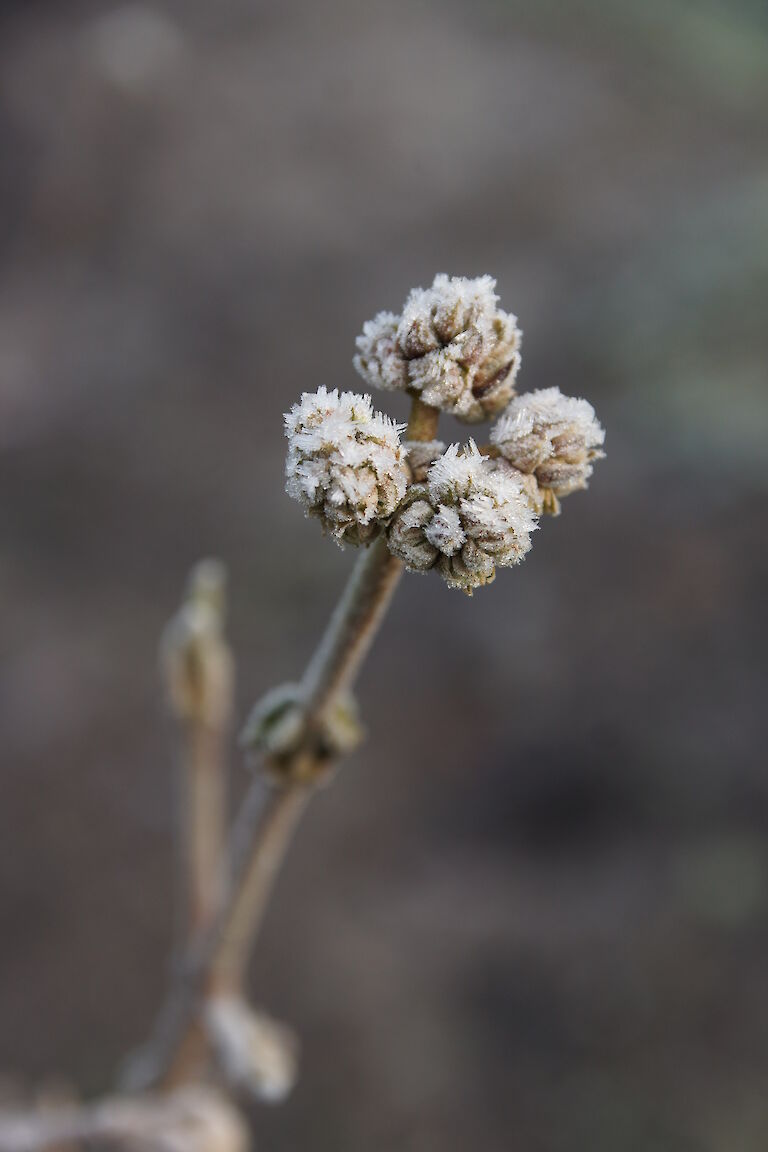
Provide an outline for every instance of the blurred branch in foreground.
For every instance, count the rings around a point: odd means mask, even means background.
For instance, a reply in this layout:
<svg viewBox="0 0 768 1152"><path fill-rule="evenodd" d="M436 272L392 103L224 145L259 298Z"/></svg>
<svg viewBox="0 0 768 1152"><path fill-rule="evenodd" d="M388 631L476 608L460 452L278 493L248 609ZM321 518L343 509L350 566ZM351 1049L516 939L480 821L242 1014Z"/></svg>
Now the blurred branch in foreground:
<svg viewBox="0 0 768 1152"><path fill-rule="evenodd" d="M66 1108L26 1112L21 1111L0 1113L0 1149L4 1152L246 1152L249 1146L247 1127L234 1105L212 1088L196 1085L165 1096L135 1098L110 1098L90 1108Z"/></svg>

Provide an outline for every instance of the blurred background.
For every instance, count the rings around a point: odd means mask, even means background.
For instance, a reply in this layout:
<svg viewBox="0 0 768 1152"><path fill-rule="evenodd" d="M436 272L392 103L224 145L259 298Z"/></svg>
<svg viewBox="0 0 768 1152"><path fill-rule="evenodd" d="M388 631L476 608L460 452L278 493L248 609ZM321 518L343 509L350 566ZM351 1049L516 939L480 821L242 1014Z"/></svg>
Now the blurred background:
<svg viewBox="0 0 768 1152"><path fill-rule="evenodd" d="M302 1034L302 1079L288 1105L259 1114L259 1146L274 1152L466 1152L763 1152L768 1145L768 796L765 762L768 461L768 11L761 0L525 0L324 2L23 0L0 10L0 544L2 784L0 795L0 1070L32 1083L65 1074L89 1094L106 1090L122 1055L144 1037L162 994L172 933L174 740L159 693L155 645L195 559L215 553L229 564L240 717L267 686L301 671L352 564L284 494L281 415L305 388L361 388L350 361L362 322L438 272L496 275L502 306L517 313L525 334L520 389L557 386L593 401L608 433L590 493L569 498L561 520L545 522L525 563L470 600L429 578L405 578L360 690L370 741L314 804L283 875L252 974L253 998ZM233 788L241 794L247 775L233 754ZM381 406L402 417L401 397L380 396Z"/></svg>

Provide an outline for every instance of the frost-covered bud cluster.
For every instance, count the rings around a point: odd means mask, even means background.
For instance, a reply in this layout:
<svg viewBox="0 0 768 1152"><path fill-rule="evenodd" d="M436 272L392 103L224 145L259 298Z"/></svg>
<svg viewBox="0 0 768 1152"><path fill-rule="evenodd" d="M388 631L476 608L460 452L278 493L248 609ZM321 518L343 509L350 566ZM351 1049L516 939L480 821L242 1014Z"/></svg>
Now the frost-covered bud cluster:
<svg viewBox="0 0 768 1152"><path fill-rule="evenodd" d="M356 369L368 384L389 390L409 390L419 394L424 403L451 413L467 423L492 418L504 408L514 392L514 381L519 366L521 334L514 316L498 308L494 279L488 276L471 279L439 274L429 289L413 289L400 315L383 311L366 323L357 341Z"/></svg>
<svg viewBox="0 0 768 1152"><path fill-rule="evenodd" d="M285 418L288 439L287 490L324 523L339 543L366 544L381 532L391 553L413 571L437 570L449 586L469 591L494 579L496 567L517 564L531 547L531 535L541 514L559 514L559 498L587 485L595 460L603 455L604 433L588 401L564 396L556 387L516 396L513 389L520 360L520 334L515 316L500 310L493 277L470 279L439 274L428 289L412 289L400 313L380 312L357 339L356 369L370 385L408 393L413 400L407 440L400 442L401 427L372 408L370 397L321 389L304 396ZM436 440L440 410L469 423L498 417L487 445L480 451L472 440L462 448Z"/></svg>
<svg viewBox="0 0 768 1152"><path fill-rule="evenodd" d="M496 566L510 566L520 561L531 547L531 533L536 527L536 516L526 495L521 480L512 469L502 468L482 455L472 441L461 451L457 445L451 446L429 469L426 483L411 488L407 499L393 519L388 531L389 548L411 570L423 572L436 567L448 585L468 592L493 580Z"/></svg>
<svg viewBox="0 0 768 1152"><path fill-rule="evenodd" d="M339 544L362 544L373 538L387 521L404 497L409 479L405 452L400 440L401 426L373 409L370 397L346 392L328 391L322 386L316 393L306 393L285 417L285 429L289 444L286 466L287 492L303 504L308 514L317 515Z"/></svg>
<svg viewBox="0 0 768 1152"><path fill-rule="evenodd" d="M535 477L546 510L559 511L558 498L585 487L593 470L592 461L605 455L601 450L605 435L592 406L585 400L564 396L557 387L516 396L491 431L491 440L506 461L522 473Z"/></svg>

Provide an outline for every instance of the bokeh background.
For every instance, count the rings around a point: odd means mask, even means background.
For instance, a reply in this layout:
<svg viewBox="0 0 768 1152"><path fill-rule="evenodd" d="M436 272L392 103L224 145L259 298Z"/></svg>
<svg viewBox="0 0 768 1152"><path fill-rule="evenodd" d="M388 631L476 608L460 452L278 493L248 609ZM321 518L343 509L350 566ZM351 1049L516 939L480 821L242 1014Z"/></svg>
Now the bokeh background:
<svg viewBox="0 0 768 1152"><path fill-rule="evenodd" d="M286 867L251 976L255 1000L297 1027L303 1039L302 1080L287 1106L258 1114L259 1147L276 1151L763 1152L768 1145L768 787L765 759L768 463L768 13L762 0L477 0L473 2L180 0L120 4L23 0L0 10L0 558L2 779L0 791L0 1069L34 1083L64 1074L88 1093L106 1090L122 1055L144 1037L162 992L172 931L174 743L157 686L156 641L194 559L216 553L229 563L240 716L266 687L301 670L354 558L336 549L283 493L281 415L304 388L360 386L350 361L362 322L438 272L496 275L502 304L519 315L525 334L521 389L551 386L592 399L609 433L590 493L569 498L560 521L544 523L528 560L470 601L431 578L406 578L360 689L371 739L315 804ZM233 754L233 790L242 792L247 774Z"/></svg>

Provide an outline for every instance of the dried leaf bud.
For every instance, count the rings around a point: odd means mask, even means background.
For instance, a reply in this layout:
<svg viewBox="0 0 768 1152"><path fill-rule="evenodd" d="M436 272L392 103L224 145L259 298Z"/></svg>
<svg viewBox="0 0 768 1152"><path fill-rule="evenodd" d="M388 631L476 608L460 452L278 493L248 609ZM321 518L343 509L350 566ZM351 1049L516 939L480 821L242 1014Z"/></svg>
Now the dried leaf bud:
<svg viewBox="0 0 768 1152"><path fill-rule="evenodd" d="M558 498L585 487L593 471L592 462L604 455L601 449L605 434L596 417L593 407L585 400L565 396L555 387L515 397L491 431L491 440L508 462L521 472L535 476L540 491L544 511L555 514L559 511Z"/></svg>
<svg viewBox="0 0 768 1152"><path fill-rule="evenodd" d="M469 423L493 417L505 407L514 392L514 380L519 367L521 334L514 316L498 308L494 279L488 276L471 279L437 274L430 289L412 289L400 316L384 311L366 323L356 343L355 367L368 384L389 390L410 390L418 393L425 403L448 412Z"/></svg>
<svg viewBox="0 0 768 1152"><path fill-rule="evenodd" d="M426 484L412 487L405 502L396 513L388 530L389 549L412 570L422 572L436 567L448 585L468 592L493 580L496 566L510 566L520 561L531 547L530 533L536 528L536 516L520 478L514 471L482 456L472 440L462 451L454 444L430 467Z"/></svg>
<svg viewBox="0 0 768 1152"><path fill-rule="evenodd" d="M263 752L270 756L282 757L290 755L298 749L305 735L306 723L306 707L301 684L285 683L270 689L253 707L242 730L239 741L241 746L250 752Z"/></svg>
<svg viewBox="0 0 768 1152"><path fill-rule="evenodd" d="M250 754L264 754L265 760L261 768L284 783L287 771L294 778L303 778L308 767L315 782L325 778L333 761L357 748L365 735L355 698L349 691L338 694L314 717L308 707L302 684L287 683L272 689L255 705L247 719L240 737L240 745Z"/></svg>
<svg viewBox="0 0 768 1152"><path fill-rule="evenodd" d="M286 490L305 507L307 514L317 516L340 545L367 543L379 532L405 495L409 477L404 449L400 441L401 426L373 409L370 397L335 390L331 392L322 387L315 393L306 393L285 417L285 429L289 444L286 466Z"/></svg>
<svg viewBox="0 0 768 1152"><path fill-rule="evenodd" d="M166 628L161 641L161 662L171 708L179 719L216 726L225 723L231 710L233 681L233 663L231 653L224 636L226 601L226 569L218 560L203 560L194 567L190 576L186 598Z"/></svg>
<svg viewBox="0 0 768 1152"><path fill-rule="evenodd" d="M236 1091L263 1102L276 1103L285 1099L295 1084L298 1064L298 1041L293 1031L263 1013L254 1011L239 998L232 996L220 996L209 1001L205 1013L205 1025L217 1065L227 1084Z"/></svg>

